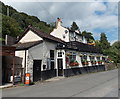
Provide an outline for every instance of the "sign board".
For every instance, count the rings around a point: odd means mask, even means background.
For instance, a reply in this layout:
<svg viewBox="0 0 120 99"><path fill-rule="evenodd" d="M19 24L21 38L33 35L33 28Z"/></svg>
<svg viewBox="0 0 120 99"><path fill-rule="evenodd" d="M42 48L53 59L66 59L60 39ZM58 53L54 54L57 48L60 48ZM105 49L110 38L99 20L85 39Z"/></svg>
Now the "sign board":
<svg viewBox="0 0 120 99"><path fill-rule="evenodd" d="M21 82L21 77L19 76L15 76L14 81L16 82ZM10 77L10 82L12 82L13 80L13 76Z"/></svg>

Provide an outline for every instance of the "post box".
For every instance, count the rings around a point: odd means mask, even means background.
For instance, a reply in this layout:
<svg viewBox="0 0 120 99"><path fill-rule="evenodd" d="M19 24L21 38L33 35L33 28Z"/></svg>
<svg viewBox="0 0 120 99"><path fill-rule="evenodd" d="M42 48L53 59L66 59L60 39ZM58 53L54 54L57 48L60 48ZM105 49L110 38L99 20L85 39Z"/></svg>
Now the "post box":
<svg viewBox="0 0 120 99"><path fill-rule="evenodd" d="M30 85L30 73L26 73L25 78L25 83L26 85Z"/></svg>

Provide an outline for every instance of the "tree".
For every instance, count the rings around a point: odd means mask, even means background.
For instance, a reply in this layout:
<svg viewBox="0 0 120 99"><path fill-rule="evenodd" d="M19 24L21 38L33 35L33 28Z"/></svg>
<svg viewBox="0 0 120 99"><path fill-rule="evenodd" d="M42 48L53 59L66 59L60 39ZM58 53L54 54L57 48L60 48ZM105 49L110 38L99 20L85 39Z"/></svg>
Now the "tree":
<svg viewBox="0 0 120 99"><path fill-rule="evenodd" d="M114 53L114 57L111 58L117 63L120 63L120 41L116 41L116 42L112 44L112 50Z"/></svg>
<svg viewBox="0 0 120 99"><path fill-rule="evenodd" d="M79 28L76 23L77 22L73 22L71 26L71 31L74 31L79 29Z"/></svg>
<svg viewBox="0 0 120 99"><path fill-rule="evenodd" d="M100 46L102 50L102 51L106 50L110 48L110 43L108 41L105 33L101 33L100 38Z"/></svg>
<svg viewBox="0 0 120 99"><path fill-rule="evenodd" d="M2 38L5 38L5 35L9 35L15 37L19 35L21 35L19 34L23 31L22 30L19 25L16 21L16 20L8 16L2 15Z"/></svg>
<svg viewBox="0 0 120 99"><path fill-rule="evenodd" d="M98 48L100 48L100 41L99 40L95 40L95 46Z"/></svg>
<svg viewBox="0 0 120 99"><path fill-rule="evenodd" d="M83 31L82 34L86 39L88 43L90 43L94 41L94 38L92 33L91 32Z"/></svg>

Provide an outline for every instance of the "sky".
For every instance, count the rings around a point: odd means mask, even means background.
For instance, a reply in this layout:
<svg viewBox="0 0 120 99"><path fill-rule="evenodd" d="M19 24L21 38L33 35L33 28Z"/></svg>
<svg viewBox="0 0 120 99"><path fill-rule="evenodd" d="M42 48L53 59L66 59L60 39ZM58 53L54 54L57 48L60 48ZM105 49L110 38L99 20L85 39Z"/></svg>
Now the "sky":
<svg viewBox="0 0 120 99"><path fill-rule="evenodd" d="M82 31L87 30L85 31L92 32L95 39L98 40L100 39L100 33L105 32L108 40L112 45L115 41L119 40L118 39L118 2L114 0L114 2L112 1L104 0L98 1L100 0L93 0L90 2L85 0L83 3L82 0L78 2L68 2L70 1L65 2L65 0L58 2L53 2L55 1L50 2L46 1L47 2L36 1L32 1L31 3L31 0L27 1L23 0L16 2L13 0L1 0L5 5L9 5L16 9L17 11L26 13L33 16L37 16L41 21L44 21L48 23L55 22L58 17L60 17L63 23L61 24L65 27L70 27L73 21L76 22L80 29Z"/></svg>

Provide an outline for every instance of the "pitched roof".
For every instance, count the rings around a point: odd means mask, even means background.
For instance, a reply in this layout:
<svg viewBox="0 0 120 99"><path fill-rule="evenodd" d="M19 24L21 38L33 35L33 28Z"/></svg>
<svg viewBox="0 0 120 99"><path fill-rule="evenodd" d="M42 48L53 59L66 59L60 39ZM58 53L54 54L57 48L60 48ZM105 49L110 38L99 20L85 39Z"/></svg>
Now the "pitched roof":
<svg viewBox="0 0 120 99"><path fill-rule="evenodd" d="M41 39L40 41L36 41L23 43L18 43L12 46L16 47L16 51L17 50L27 49L32 47L43 42Z"/></svg>
<svg viewBox="0 0 120 99"><path fill-rule="evenodd" d="M52 40L53 41L61 43L66 43L64 41L60 39L49 34L43 32L37 29L30 26L28 26L28 27L25 31L23 35L21 36L17 42L30 30L37 34L39 36L43 38L44 39Z"/></svg>

